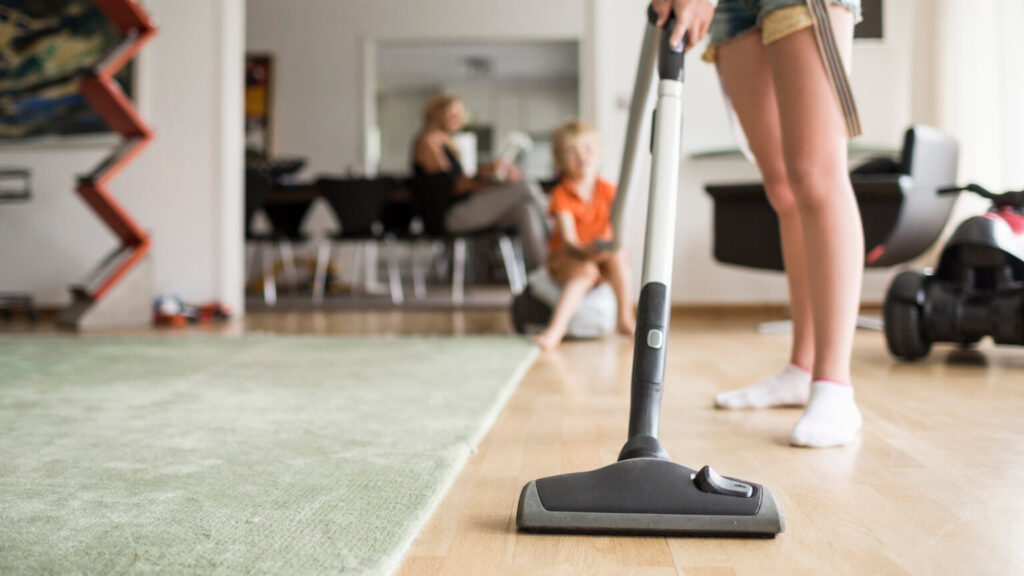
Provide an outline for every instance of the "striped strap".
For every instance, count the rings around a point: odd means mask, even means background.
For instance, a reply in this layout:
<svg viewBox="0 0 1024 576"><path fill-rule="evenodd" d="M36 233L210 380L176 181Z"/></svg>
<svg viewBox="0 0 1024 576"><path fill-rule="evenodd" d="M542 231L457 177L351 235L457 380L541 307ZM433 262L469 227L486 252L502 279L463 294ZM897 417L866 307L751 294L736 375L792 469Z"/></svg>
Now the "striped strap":
<svg viewBox="0 0 1024 576"><path fill-rule="evenodd" d="M828 75L841 108L849 138L859 136L862 132L861 123L855 101L836 41L828 11L826 0L807 0L813 23L818 46Z"/></svg>

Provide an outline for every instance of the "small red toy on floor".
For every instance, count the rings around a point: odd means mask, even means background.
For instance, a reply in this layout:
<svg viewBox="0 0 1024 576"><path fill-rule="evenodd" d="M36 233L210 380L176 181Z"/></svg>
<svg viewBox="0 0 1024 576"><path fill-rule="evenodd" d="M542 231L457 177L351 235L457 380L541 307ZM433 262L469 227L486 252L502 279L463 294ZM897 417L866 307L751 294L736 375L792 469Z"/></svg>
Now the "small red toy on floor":
<svg viewBox="0 0 1024 576"><path fill-rule="evenodd" d="M155 299L153 309L155 325L160 326L179 327L191 324L207 324L218 321L224 321L230 318L231 313L228 307L218 302L212 302L200 305L193 305L184 303L176 296L160 296Z"/></svg>

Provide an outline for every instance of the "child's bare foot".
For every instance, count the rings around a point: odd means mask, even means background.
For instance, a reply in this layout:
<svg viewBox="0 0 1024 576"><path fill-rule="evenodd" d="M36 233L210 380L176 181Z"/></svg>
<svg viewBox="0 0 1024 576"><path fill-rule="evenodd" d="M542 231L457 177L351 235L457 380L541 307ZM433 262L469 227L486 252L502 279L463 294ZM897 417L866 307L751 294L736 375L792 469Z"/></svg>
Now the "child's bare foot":
<svg viewBox="0 0 1024 576"><path fill-rule="evenodd" d="M532 341L544 351L550 351L557 347L562 339L562 336L550 330L545 330L544 332L534 337Z"/></svg>
<svg viewBox="0 0 1024 576"><path fill-rule="evenodd" d="M635 318L631 317L619 317L617 329L620 334L631 336L635 336L635 329L636 325Z"/></svg>

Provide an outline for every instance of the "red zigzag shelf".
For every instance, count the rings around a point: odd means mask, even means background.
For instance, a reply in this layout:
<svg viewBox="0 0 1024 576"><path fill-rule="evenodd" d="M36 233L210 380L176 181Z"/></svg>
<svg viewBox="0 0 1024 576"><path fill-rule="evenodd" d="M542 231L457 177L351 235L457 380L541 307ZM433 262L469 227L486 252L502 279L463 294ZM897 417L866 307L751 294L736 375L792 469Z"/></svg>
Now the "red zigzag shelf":
<svg viewBox="0 0 1024 576"><path fill-rule="evenodd" d="M89 174L79 179L78 193L120 240L120 246L100 263L85 283L75 289L76 296L94 301L101 298L134 266L150 251L151 239L114 198L107 189L108 183L145 148L152 139L152 132L139 116L135 108L113 77L127 64L156 33L157 28L146 12L133 0L93 0L95 4L123 35L123 40L91 73L82 79L80 87L83 95L93 109L111 129L123 137L122 143Z"/></svg>

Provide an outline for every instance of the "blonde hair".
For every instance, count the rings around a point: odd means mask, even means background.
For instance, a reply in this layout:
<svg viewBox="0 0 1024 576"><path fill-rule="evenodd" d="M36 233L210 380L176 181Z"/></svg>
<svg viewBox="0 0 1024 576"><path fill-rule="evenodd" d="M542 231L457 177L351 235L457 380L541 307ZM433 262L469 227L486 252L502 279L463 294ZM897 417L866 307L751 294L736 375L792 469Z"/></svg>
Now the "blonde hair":
<svg viewBox="0 0 1024 576"><path fill-rule="evenodd" d="M556 168L560 172L566 172L566 157L565 148L576 141L582 138L592 138L600 145L600 136L596 129L592 126L580 120L571 120L556 128L552 135L552 151Z"/></svg>
<svg viewBox="0 0 1024 576"><path fill-rule="evenodd" d="M425 106L423 112L423 121L425 126L429 126L438 123L450 107L457 103L461 103L461 99L449 92L440 92L432 97Z"/></svg>

